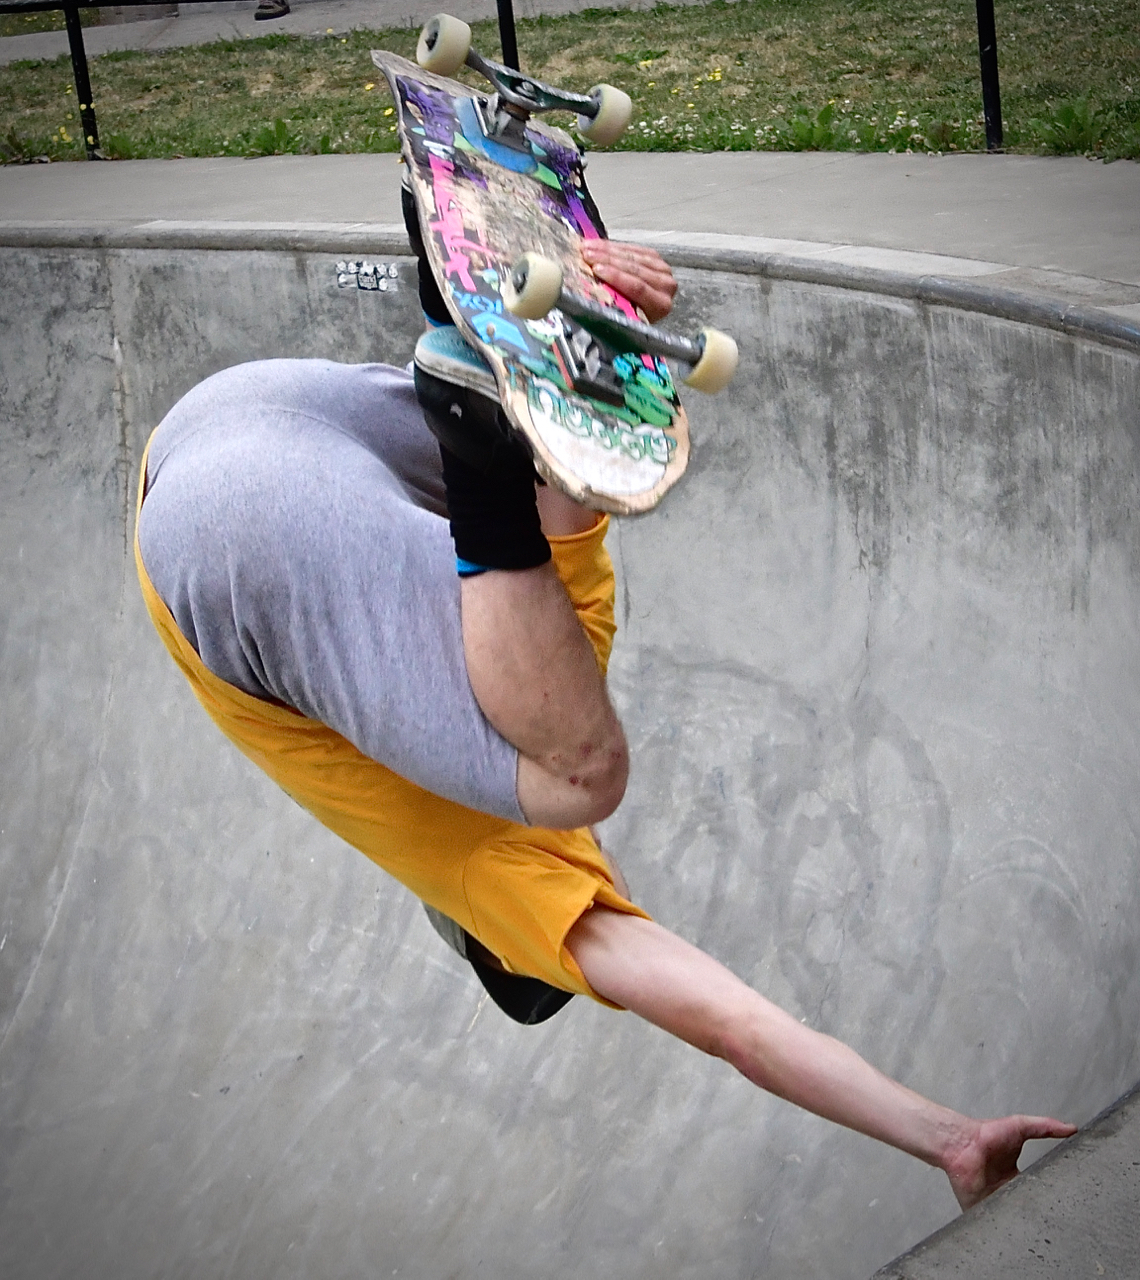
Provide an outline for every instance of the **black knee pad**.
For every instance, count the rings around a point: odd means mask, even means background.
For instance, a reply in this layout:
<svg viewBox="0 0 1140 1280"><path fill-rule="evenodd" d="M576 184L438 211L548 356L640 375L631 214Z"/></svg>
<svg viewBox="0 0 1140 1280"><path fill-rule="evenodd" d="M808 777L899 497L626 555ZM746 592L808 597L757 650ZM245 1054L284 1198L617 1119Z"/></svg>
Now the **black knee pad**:
<svg viewBox="0 0 1140 1280"><path fill-rule="evenodd" d="M479 393L446 381L426 372L417 365L414 369L415 388L429 428L444 447L478 471L488 474L504 466L515 468L524 460L531 464L531 453L523 439L510 428L498 403Z"/></svg>

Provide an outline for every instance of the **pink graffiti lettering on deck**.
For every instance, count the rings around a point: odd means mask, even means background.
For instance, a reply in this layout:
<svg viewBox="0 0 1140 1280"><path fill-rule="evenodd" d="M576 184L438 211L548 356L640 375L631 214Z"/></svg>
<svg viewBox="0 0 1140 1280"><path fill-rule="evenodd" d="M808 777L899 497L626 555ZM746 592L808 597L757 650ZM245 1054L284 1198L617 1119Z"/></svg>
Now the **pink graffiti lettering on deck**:
<svg viewBox="0 0 1140 1280"><path fill-rule="evenodd" d="M456 197L452 179L454 164L433 154L429 155L434 195L438 217L430 223L430 231L439 236L448 257L443 267L446 275L457 274L462 287L469 292L476 293L476 287L470 273L470 264L464 249L480 251L483 246L466 238L460 203Z"/></svg>

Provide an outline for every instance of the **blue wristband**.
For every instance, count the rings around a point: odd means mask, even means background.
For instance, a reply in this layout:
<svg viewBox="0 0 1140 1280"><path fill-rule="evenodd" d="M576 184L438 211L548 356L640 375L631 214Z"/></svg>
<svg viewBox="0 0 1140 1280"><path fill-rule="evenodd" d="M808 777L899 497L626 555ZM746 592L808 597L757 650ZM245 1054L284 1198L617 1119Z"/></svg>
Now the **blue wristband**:
<svg viewBox="0 0 1140 1280"><path fill-rule="evenodd" d="M458 574L460 578L474 577L489 571L488 566L480 565L464 559L458 556L456 561Z"/></svg>

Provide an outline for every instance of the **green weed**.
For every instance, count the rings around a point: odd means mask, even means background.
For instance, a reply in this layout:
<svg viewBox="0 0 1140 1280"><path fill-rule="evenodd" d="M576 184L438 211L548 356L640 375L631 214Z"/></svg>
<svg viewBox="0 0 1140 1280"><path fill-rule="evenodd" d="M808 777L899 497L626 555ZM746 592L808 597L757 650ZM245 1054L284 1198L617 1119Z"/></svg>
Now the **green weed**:
<svg viewBox="0 0 1140 1280"><path fill-rule="evenodd" d="M1059 154L1094 153L1103 142L1109 126L1107 115L1092 106L1086 97L1077 101L1062 103L1047 120L1030 119L1027 126L1039 134L1045 147Z"/></svg>
<svg viewBox="0 0 1140 1280"><path fill-rule="evenodd" d="M278 117L271 126L267 125L257 132L249 143L247 153L251 156L261 156L299 153L303 148L303 140L299 134L291 132L286 121Z"/></svg>

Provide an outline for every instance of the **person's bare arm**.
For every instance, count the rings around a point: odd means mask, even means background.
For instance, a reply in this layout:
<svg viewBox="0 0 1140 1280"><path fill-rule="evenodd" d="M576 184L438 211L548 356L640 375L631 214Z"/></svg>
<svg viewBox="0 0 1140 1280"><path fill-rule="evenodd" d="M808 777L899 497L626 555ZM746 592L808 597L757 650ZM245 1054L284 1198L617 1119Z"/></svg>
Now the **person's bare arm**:
<svg viewBox="0 0 1140 1280"><path fill-rule="evenodd" d="M946 1172L960 1205L969 1208L1015 1175L1022 1144L1030 1138L1063 1138L1075 1132L1075 1127L1044 1117L1013 1116L987 1121L974 1120L932 1102L884 1076L848 1047L803 1025L750 988L718 962L654 922L596 906L585 913L567 936L567 946L593 990L707 1053L725 1059L754 1084L823 1117L899 1148Z"/></svg>

